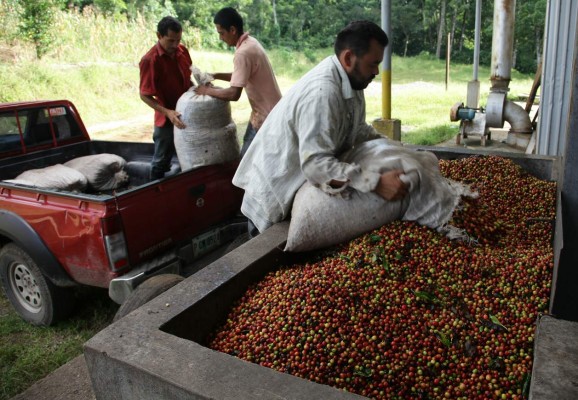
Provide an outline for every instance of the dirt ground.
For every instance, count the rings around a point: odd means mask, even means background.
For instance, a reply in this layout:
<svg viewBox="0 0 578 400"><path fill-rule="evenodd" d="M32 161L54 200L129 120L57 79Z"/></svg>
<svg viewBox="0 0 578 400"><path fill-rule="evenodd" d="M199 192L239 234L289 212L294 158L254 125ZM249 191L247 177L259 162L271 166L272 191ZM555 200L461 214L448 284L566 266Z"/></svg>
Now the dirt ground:
<svg viewBox="0 0 578 400"><path fill-rule="evenodd" d="M93 392L87 367L83 355L80 355L62 366L41 380L35 383L25 391L15 396L10 400L36 400L40 399L47 400L95 400L96 398Z"/></svg>
<svg viewBox="0 0 578 400"><path fill-rule="evenodd" d="M101 140L126 141L137 142L152 142L153 122L153 118L152 114L137 116L133 118L121 121L115 121L89 126L87 128L88 132L92 139Z"/></svg>

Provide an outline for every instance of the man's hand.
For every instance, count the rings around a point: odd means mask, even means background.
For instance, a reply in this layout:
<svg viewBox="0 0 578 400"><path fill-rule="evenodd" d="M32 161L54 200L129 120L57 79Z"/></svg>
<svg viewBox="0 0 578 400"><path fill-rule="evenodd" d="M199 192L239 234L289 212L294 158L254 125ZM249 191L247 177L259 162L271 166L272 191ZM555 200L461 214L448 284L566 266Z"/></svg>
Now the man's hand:
<svg viewBox="0 0 578 400"><path fill-rule="evenodd" d="M174 126L180 129L182 129L186 128L186 126L179 118L181 114L175 110L167 110L166 115L166 116L171 122Z"/></svg>
<svg viewBox="0 0 578 400"><path fill-rule="evenodd" d="M382 174L374 191L380 196L386 200L393 201L402 199L406 196L408 192L408 188L406 184L400 179L400 175L403 174L403 170L393 170Z"/></svg>
<svg viewBox="0 0 578 400"><path fill-rule="evenodd" d="M201 95L208 95L209 93L209 88L210 88L209 84L205 84L207 85L201 85L197 86L194 90L196 94Z"/></svg>

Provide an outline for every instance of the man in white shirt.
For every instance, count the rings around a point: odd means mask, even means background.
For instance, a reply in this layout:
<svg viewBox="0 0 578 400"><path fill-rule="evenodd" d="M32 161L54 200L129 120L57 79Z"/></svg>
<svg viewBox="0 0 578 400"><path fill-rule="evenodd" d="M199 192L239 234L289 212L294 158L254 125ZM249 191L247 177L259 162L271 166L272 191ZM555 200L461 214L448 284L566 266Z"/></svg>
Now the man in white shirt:
<svg viewBox="0 0 578 400"><path fill-rule="evenodd" d="M407 194L407 187L398 176L404 172L396 169L383 174L362 170L359 166L340 162L338 156L359 143L381 137L366 121L365 103L363 91L378 73L388 39L380 27L370 21L355 21L338 33L335 44L335 55L328 57L299 80L279 102L269 115L242 161L233 179L235 185L246 190L241 210L260 232L289 216L295 193L306 180L328 193L337 193L349 186L361 192L373 191L387 200L399 200Z"/></svg>

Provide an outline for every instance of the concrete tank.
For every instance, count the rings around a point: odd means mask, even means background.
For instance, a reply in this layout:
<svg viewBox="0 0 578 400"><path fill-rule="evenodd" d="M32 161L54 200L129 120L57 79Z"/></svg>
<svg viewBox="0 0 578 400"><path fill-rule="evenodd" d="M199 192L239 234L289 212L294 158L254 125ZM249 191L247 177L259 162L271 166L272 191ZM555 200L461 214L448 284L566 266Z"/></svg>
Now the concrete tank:
<svg viewBox="0 0 578 400"><path fill-rule="evenodd" d="M288 223L284 222L274 226L234 251L228 254L101 332L86 343L85 355L95 394L98 400L127 399L149 400L171 399L359 399L363 397L266 368L205 347L204 339L222 320L235 300L243 294L248 286L282 263L297 262L302 255L285 253L281 250L287 237ZM558 175L557 158L551 157L500 153L540 179L556 180ZM480 151L454 151L450 149L426 148L442 159L452 159L491 153Z"/></svg>

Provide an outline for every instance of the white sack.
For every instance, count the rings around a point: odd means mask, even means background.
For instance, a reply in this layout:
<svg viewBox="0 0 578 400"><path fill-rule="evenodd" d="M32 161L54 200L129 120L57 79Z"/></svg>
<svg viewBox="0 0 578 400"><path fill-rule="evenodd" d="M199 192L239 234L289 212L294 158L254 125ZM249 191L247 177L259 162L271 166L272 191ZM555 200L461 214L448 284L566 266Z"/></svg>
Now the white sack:
<svg viewBox="0 0 578 400"><path fill-rule="evenodd" d="M298 191L293 206L286 251L301 251L317 249L349 240L396 219L414 221L432 228L444 228L461 200L461 196L475 196L466 185L449 180L440 174L437 156L430 152L411 150L392 144L386 139L377 139L360 144L340 157L342 161L359 165L363 168L381 173L400 168L405 173L399 177L409 185L409 194L401 205L383 200L373 193L359 193L354 191L348 200L337 196L332 196L319 190L313 194L301 194L301 189L306 193L311 191L305 185Z"/></svg>
<svg viewBox="0 0 578 400"><path fill-rule="evenodd" d="M128 183L129 177L124 169L126 165L126 159L114 154L105 153L79 157L69 161L63 165L75 169L84 175L87 179L89 188L95 191L112 190Z"/></svg>
<svg viewBox="0 0 578 400"><path fill-rule="evenodd" d="M14 180L6 180L6 182L22 184L39 188L63 190L66 191L76 191L81 192L85 190L87 186L87 179L83 174L73 169L60 164L57 164L52 166L44 168L28 170L19 175Z"/></svg>
<svg viewBox="0 0 578 400"><path fill-rule="evenodd" d="M362 169L369 169L382 173L394 169L402 169L404 173L401 178L403 180L415 173L419 176L418 180L409 179L410 187L410 202L402 220L414 221L432 228L437 228L445 224L451 217L454 210L461 200L461 196L476 196L467 185L453 181L442 176L439 170L439 161L433 153L425 151L418 151L401 147L392 147L385 139L377 139L363 143L343 155L342 161L359 164Z"/></svg>
<svg viewBox="0 0 578 400"><path fill-rule="evenodd" d="M285 251L291 251L298 252L322 248L344 242L402 217L408 204L408 200L388 202L375 193L362 193L352 189L346 189L345 193L332 196L307 182L297 191L292 208L292 214Z"/></svg>
<svg viewBox="0 0 578 400"><path fill-rule="evenodd" d="M229 102L221 100L205 95L197 95L192 88L180 97L176 106L176 111L180 112L182 121L186 125L185 129L174 128L174 143L179 162L183 171L202 166L224 163L238 159L240 151L236 133L236 126L231 117L231 110Z"/></svg>

